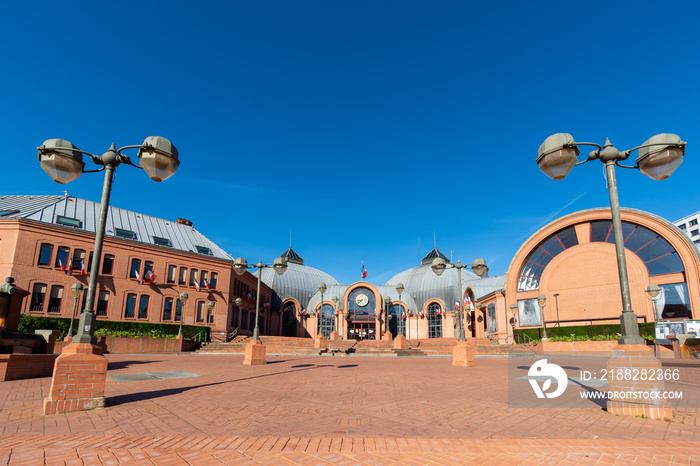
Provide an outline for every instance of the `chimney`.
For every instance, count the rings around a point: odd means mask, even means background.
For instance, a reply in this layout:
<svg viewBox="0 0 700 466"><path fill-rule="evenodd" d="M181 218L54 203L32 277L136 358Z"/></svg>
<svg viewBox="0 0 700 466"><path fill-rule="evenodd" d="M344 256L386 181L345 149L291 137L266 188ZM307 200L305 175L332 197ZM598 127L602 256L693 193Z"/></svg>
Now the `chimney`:
<svg viewBox="0 0 700 466"><path fill-rule="evenodd" d="M189 220L182 218L177 218L176 223L188 226L193 226L193 223Z"/></svg>

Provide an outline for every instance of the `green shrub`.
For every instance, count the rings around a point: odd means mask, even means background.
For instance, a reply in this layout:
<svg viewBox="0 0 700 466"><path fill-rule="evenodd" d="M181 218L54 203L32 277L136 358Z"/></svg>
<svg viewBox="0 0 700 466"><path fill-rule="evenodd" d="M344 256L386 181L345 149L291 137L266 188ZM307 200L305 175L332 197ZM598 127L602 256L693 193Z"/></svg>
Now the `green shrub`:
<svg viewBox="0 0 700 466"><path fill-rule="evenodd" d="M142 322L125 322L97 320L95 327L95 336L143 337L160 338L175 338L179 331L179 324L162 324ZM67 335L71 319L39 316L33 316L21 314L18 331L22 333L33 333L38 329L53 329L62 331L58 337L59 342ZM204 331L206 336L205 341L209 339L210 328L205 326L199 326L183 325L183 334L186 339L191 339L196 335ZM78 319L74 319L74 334L78 324Z"/></svg>
<svg viewBox="0 0 700 466"><path fill-rule="evenodd" d="M547 327L548 338L552 341L608 341L617 340L621 335L620 324L611 324L607 325L568 326L562 327ZM647 340L654 340L655 336L654 326L653 322L639 323L640 335ZM533 340L540 341L542 328L525 328L515 330L515 335L527 335Z"/></svg>

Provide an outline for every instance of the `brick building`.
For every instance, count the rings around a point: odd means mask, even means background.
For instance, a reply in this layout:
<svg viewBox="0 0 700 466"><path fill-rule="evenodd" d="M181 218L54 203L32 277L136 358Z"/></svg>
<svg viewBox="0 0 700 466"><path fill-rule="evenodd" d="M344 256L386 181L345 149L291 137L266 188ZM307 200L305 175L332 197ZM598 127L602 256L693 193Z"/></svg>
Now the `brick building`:
<svg viewBox="0 0 700 466"><path fill-rule="evenodd" d="M95 306L97 318L107 320L178 324L182 313L184 324L210 326L213 338L223 338L228 332L244 323L243 333L251 332L254 322L254 309L241 309L233 303L236 297L242 297L249 308L249 296L255 295L258 280L249 273L239 276L232 272L232 257L194 228L192 222L184 219L169 221L114 207L109 208ZM13 277L15 286L29 293L22 306L22 312L26 314L70 318L75 299L70 290L73 283L82 282L86 292L100 204L67 196L0 196L0 277ZM265 308L261 320L261 333L278 333L279 329L270 325L270 309ZM270 303L272 291L264 284L261 288L261 301ZM85 305L85 291L76 309L76 317ZM184 291L190 297L183 307L178 297Z"/></svg>

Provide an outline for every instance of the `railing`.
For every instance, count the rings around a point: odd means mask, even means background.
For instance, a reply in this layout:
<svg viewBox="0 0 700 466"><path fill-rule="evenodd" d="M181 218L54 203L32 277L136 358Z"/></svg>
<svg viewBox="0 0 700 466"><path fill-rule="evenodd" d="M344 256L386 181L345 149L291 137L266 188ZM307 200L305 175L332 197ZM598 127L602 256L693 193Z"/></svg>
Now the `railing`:
<svg viewBox="0 0 700 466"><path fill-rule="evenodd" d="M239 327L236 327L227 335L226 340L227 343L233 340L236 336L238 332Z"/></svg>
<svg viewBox="0 0 700 466"><path fill-rule="evenodd" d="M513 335L514 344L529 344L534 342L534 340L526 334L517 334Z"/></svg>
<svg viewBox="0 0 700 466"><path fill-rule="evenodd" d="M495 335L490 334L486 336L489 340L495 344L499 344L498 337Z"/></svg>
<svg viewBox="0 0 700 466"><path fill-rule="evenodd" d="M201 342L205 340L206 338L206 331L204 330L202 330L193 337L192 340L197 342Z"/></svg>

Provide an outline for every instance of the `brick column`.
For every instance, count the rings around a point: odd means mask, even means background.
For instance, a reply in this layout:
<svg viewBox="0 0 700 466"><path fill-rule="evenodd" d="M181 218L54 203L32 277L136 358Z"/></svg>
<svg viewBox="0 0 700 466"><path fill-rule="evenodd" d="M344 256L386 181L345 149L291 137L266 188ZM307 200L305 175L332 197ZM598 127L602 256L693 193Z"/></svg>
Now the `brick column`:
<svg viewBox="0 0 700 466"><path fill-rule="evenodd" d="M99 408L104 407L105 403L104 395L107 367L107 359L102 355L102 351L98 346L87 343L79 343L75 342L66 346L56 360L49 395L44 401L44 414L55 414Z"/></svg>
<svg viewBox="0 0 700 466"><path fill-rule="evenodd" d="M453 349L453 356L452 365L462 367L475 367L474 352L474 345L469 341L459 341Z"/></svg>
<svg viewBox="0 0 700 466"><path fill-rule="evenodd" d="M246 345L245 350L243 365L263 365L267 364L266 357L266 347L261 340L250 340L250 342Z"/></svg>
<svg viewBox="0 0 700 466"><path fill-rule="evenodd" d="M608 390L614 394L607 403L607 411L616 414L639 416L643 415L652 419L671 419L673 415L672 408L665 406L667 400L655 398L645 398L646 394L654 392L660 393L664 391L664 384L663 377L654 376L652 380L648 376L642 378L641 374L655 374L663 368L660 362L654 355L652 351L641 345L619 345L617 350L611 350L612 355L607 364L608 382Z"/></svg>

